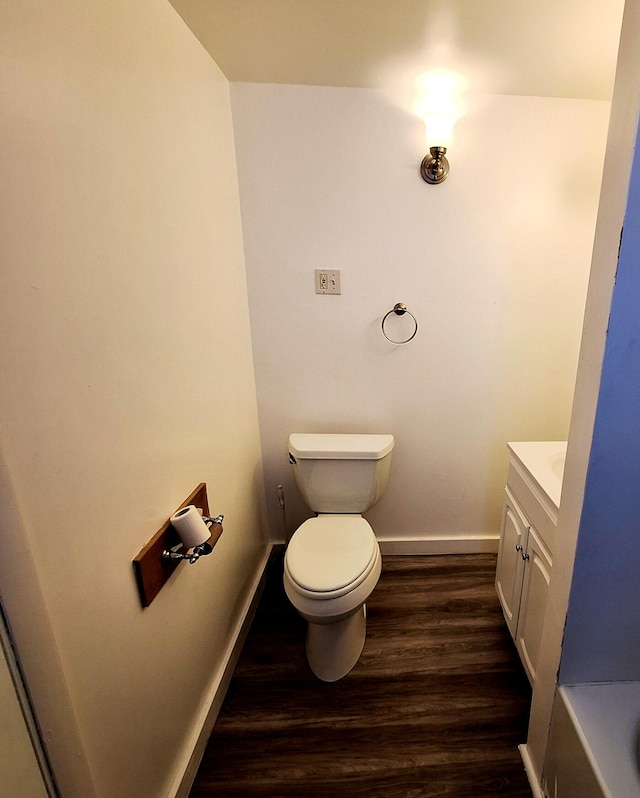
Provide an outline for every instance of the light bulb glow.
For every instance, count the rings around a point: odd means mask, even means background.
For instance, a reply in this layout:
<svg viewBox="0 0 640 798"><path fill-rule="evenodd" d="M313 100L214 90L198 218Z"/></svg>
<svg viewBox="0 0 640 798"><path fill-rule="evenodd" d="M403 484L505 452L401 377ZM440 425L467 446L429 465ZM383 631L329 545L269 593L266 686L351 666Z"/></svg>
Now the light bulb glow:
<svg viewBox="0 0 640 798"><path fill-rule="evenodd" d="M451 142L453 127L455 123L455 115L452 113L438 111L425 114L424 119L426 134L427 147L449 147Z"/></svg>
<svg viewBox="0 0 640 798"><path fill-rule="evenodd" d="M436 71L423 74L416 80L416 100L414 106L416 114L422 118L425 124L427 144L429 148L435 146L448 147L451 141L453 128L456 121L462 113L461 102L461 97L464 87L462 77L452 72Z"/></svg>

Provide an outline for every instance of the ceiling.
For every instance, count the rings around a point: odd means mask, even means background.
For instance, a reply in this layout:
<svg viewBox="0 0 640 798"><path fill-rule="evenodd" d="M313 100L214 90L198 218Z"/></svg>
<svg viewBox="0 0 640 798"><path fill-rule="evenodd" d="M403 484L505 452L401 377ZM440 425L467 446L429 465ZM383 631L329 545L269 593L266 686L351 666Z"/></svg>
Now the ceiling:
<svg viewBox="0 0 640 798"><path fill-rule="evenodd" d="M389 88L432 70L451 70L460 75L469 92L609 100L611 96L624 0L171 0L172 4L230 81L372 88Z"/></svg>

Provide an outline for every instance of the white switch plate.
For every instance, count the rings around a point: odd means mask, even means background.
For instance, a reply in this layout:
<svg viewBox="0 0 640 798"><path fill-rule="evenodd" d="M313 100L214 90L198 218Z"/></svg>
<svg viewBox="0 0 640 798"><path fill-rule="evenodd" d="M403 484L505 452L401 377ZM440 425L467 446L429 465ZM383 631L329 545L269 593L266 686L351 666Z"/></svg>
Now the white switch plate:
<svg viewBox="0 0 640 798"><path fill-rule="evenodd" d="M315 269L315 290L316 294L341 294L341 270L337 269L325 270L327 269Z"/></svg>

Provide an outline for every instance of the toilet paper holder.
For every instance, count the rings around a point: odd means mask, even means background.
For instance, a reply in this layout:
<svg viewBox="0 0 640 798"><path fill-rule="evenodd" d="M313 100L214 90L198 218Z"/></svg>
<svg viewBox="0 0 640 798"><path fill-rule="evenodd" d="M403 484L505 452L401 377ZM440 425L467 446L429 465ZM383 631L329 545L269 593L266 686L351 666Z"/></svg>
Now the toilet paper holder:
<svg viewBox="0 0 640 798"><path fill-rule="evenodd" d="M188 560L190 564L195 564L201 556L209 555L213 551L213 547L209 541L205 541L192 548L185 551L182 541L169 549L164 549L161 557L165 560ZM210 531L212 531L212 536L219 531L222 532L222 522L224 518L223 513L215 517L202 516L202 520Z"/></svg>
<svg viewBox="0 0 640 798"><path fill-rule="evenodd" d="M206 483L202 482L196 487L137 554L132 563L142 607L148 607L172 576L183 560L187 560L193 563L211 552L222 536L222 515L213 517L209 508ZM180 535L170 519L184 509L185 513L192 504L193 506L190 512L193 517L193 510L197 510L200 529L192 530L192 535Z"/></svg>

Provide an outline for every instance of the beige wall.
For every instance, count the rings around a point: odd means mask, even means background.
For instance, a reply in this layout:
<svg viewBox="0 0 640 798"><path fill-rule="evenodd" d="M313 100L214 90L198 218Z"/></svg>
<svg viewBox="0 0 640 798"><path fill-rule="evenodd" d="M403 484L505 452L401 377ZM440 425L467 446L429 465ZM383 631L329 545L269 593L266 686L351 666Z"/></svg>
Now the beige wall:
<svg viewBox="0 0 640 798"><path fill-rule="evenodd" d="M168 3L162 0L92 2L17 0L2 7L3 186L0 217L3 267L0 277L0 437L4 494L12 496L13 520L2 519L4 548L33 558L34 590L26 594L5 562L0 585L19 638L29 642L29 613L48 625L53 637L47 650L70 695L69 726L75 722L90 775L67 763L64 769L65 795L90 795L90 780L101 798L141 798L169 794L184 765L268 548L261 530L261 467L228 83ZM207 481L212 512L225 512L225 533L213 555L196 566L182 565L148 610L141 610L130 561L199 481ZM27 671L42 686L42 657L36 662L37 645L24 656ZM45 731L55 749L56 719Z"/></svg>
<svg viewBox="0 0 640 798"><path fill-rule="evenodd" d="M274 538L285 534L275 486L285 485L290 532L304 515L293 486L285 453L290 431L392 432L397 440L387 494L369 516L387 551L407 539L414 550L450 551L461 545L482 548L486 539L498 535L508 440L566 439L588 275L609 110L606 102L492 95L471 98L468 112L458 121L450 151L451 173L445 184L430 187L419 178L418 167L425 150L423 124L374 90L231 84L267 497ZM402 300L419 320L419 334L409 345L395 348L382 338L381 316ZM315 268L341 268L342 296L314 295Z"/></svg>

